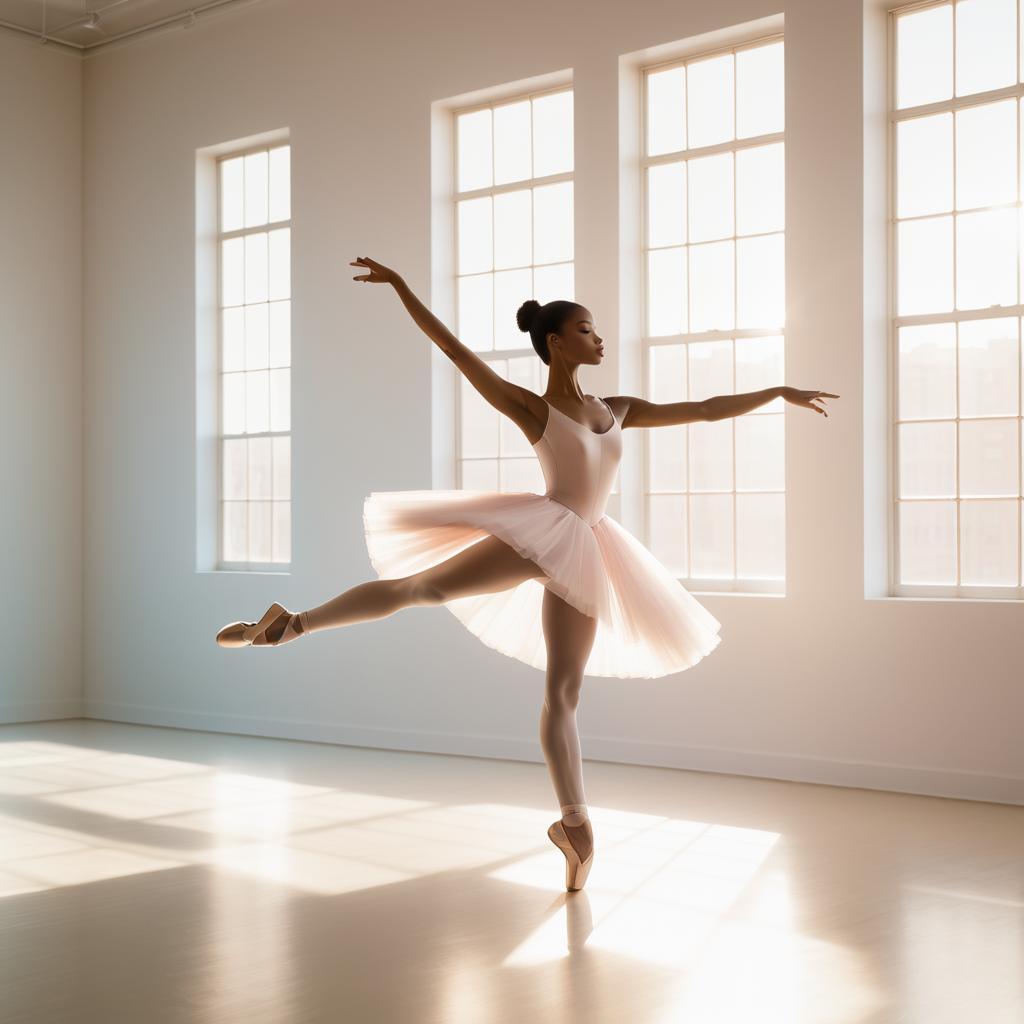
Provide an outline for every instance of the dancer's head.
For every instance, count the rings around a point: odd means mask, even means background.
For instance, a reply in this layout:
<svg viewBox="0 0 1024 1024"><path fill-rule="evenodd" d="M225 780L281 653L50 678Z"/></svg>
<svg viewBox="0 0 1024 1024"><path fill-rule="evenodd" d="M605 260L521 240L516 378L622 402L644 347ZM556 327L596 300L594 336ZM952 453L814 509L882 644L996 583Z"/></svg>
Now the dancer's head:
<svg viewBox="0 0 1024 1024"><path fill-rule="evenodd" d="M544 363L550 365L553 357L568 365L599 364L602 358L601 347L603 343L595 328L591 311L576 302L565 300L554 300L542 305L536 299L528 299L518 310L516 316L519 330L529 332L533 346Z"/></svg>

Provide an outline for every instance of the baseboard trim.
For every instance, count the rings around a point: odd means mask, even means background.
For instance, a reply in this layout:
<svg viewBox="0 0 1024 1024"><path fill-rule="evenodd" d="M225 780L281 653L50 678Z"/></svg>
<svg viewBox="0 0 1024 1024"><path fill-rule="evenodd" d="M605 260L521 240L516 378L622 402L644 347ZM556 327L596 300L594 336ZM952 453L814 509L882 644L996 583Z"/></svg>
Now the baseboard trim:
<svg viewBox="0 0 1024 1024"><path fill-rule="evenodd" d="M38 701L14 704L0 704L0 724L27 724L27 723L87 717L82 701L78 699L64 700Z"/></svg>
<svg viewBox="0 0 1024 1024"><path fill-rule="evenodd" d="M714 747L687 746L583 735L585 760L668 768L957 799L1024 805L1024 778L1002 776L932 767L857 761ZM403 751L543 762L539 746L535 741L488 735L401 730L307 721L200 712L124 703L84 700L80 717L125 723Z"/></svg>

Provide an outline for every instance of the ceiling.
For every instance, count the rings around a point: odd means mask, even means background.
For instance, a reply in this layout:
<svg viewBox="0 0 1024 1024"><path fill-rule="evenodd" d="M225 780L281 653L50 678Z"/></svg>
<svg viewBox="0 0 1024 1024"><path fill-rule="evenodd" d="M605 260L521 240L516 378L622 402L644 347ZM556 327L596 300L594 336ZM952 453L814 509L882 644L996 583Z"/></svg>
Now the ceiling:
<svg viewBox="0 0 1024 1024"><path fill-rule="evenodd" d="M84 54L93 49L104 49L116 40L124 42L150 32L172 27L184 28L201 17L218 9L241 5L254 0L128 0L0 0L0 28L23 35L35 35L42 43L44 34L48 44L74 50ZM85 25L91 14L95 20L95 28Z"/></svg>

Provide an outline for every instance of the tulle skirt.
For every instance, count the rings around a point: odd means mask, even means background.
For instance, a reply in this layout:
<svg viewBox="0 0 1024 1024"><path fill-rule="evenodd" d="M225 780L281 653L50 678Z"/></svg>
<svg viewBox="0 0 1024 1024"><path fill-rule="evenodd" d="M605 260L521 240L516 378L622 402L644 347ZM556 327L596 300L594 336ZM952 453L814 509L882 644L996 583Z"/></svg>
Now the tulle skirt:
<svg viewBox="0 0 1024 1024"><path fill-rule="evenodd" d="M545 672L548 657L540 619L544 587L599 623L584 674L593 676L654 678L689 668L719 644L720 624L638 540L607 514L593 525L553 498L530 492L507 493L460 490L416 490L371 493L364 502L364 531L370 562L380 578L400 578L438 564L490 534L500 538L539 566L546 577L529 579L504 591L451 599L444 606L487 646Z"/></svg>

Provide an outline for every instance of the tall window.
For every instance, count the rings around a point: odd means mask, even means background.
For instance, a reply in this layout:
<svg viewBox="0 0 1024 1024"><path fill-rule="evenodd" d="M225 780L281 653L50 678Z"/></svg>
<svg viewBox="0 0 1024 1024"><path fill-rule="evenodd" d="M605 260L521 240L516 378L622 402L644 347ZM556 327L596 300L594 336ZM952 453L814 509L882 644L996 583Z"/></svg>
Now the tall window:
<svg viewBox="0 0 1024 1024"><path fill-rule="evenodd" d="M891 91L894 262L893 315L894 374L895 592L1021 597L1021 398L1020 323L1022 305L1019 224L1021 211L1020 160L1024 68L1019 62L1018 0L963 0L893 13L894 70Z"/></svg>
<svg viewBox="0 0 1024 1024"><path fill-rule="evenodd" d="M532 297L543 304L554 299L574 300L573 177L573 90L562 88L455 113L455 135L457 176L454 214L456 218L457 336L508 380L535 391L543 390L542 371L546 369L534 350L528 334L519 331L515 314L521 304ZM476 490L543 491L544 482L535 454L519 428L487 403L464 377L459 387L458 450L459 487Z"/></svg>
<svg viewBox="0 0 1024 1024"><path fill-rule="evenodd" d="M644 70L645 141L643 163L645 219L646 325L643 347L647 396L656 402L701 401L716 395L759 390L784 381L784 141L783 42L776 37ZM742 416L646 431L645 497L647 546L676 574L709 589L780 590L785 564L783 399L777 399Z"/></svg>
<svg viewBox="0 0 1024 1024"><path fill-rule="evenodd" d="M220 566L254 568L291 562L290 271L290 146L280 145L228 157L219 160L220 378Z"/></svg>

